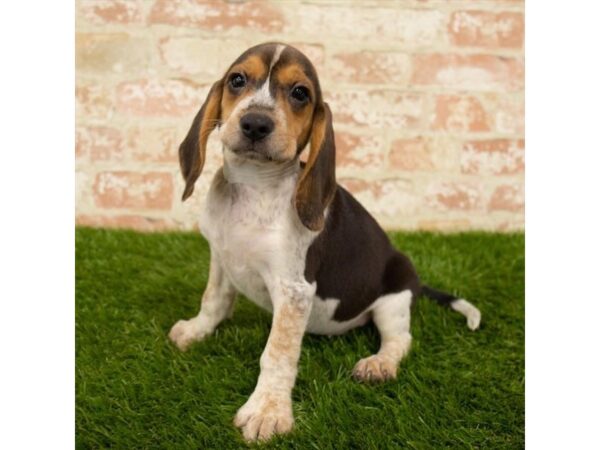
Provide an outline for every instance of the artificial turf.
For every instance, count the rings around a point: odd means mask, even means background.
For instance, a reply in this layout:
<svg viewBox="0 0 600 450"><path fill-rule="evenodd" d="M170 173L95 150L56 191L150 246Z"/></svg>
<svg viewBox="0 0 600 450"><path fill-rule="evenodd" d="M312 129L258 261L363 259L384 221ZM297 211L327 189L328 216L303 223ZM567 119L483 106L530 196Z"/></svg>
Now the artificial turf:
<svg viewBox="0 0 600 450"><path fill-rule="evenodd" d="M378 350L378 335L371 325L339 337L305 336L296 386L293 393L296 424L293 433L266 443L265 448L361 449L400 448L432 449L443 448L523 448L524 440L524 234L463 233L459 234L418 233L389 233L395 246L411 257L423 281L469 299L483 311L481 330L470 332L462 316L423 298L414 306L412 320L413 347L409 355L402 363L396 381L378 385L359 384L351 379L351 370L358 360ZM240 448L246 445L231 419L253 390L259 371L259 359L269 332L270 316L243 298L237 302L234 318L223 323L214 335L181 354L166 337L173 322L196 315L208 272L209 250L206 242L198 233L160 233L152 234L79 228L76 232L76 444L78 448Z"/></svg>

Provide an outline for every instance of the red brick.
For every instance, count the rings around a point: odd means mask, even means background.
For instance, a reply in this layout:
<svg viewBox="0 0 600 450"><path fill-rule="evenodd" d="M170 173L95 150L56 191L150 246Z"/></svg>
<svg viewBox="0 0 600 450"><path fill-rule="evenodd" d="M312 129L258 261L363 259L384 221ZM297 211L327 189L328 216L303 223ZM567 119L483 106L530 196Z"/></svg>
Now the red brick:
<svg viewBox="0 0 600 450"><path fill-rule="evenodd" d="M97 174L93 188L95 204L100 207L107 208L125 208L148 209L167 210L171 208L173 197L173 182L172 177L169 173L153 172L142 173L125 171L108 171Z"/></svg>
<svg viewBox="0 0 600 450"><path fill-rule="evenodd" d="M294 47L300 51L305 54L315 67L318 72L322 71L325 60L325 51L323 45L319 44L313 44L296 42L292 42L290 45Z"/></svg>
<svg viewBox="0 0 600 450"><path fill-rule="evenodd" d="M375 42L388 41L397 44L403 44L423 46L433 44L441 38L445 23L445 13L435 9L414 9L396 6L398 2L380 2L392 7L376 6L361 6L361 1L354 4L339 1L318 4L290 2L278 2L285 11L288 19L284 31L290 34L302 33L306 36L323 36L346 39L352 42L359 42L368 41Z"/></svg>
<svg viewBox="0 0 600 450"><path fill-rule="evenodd" d="M172 70L174 76L178 78L182 75L194 75L194 80L201 79L213 82L222 77L226 69L244 52L256 42L248 37L240 37L224 38L216 36L202 37L195 34L179 36L172 34L158 39L159 54L164 65Z"/></svg>
<svg viewBox="0 0 600 450"><path fill-rule="evenodd" d="M489 211L497 211L522 212L524 208L524 188L523 184L520 183L516 184L512 184L502 185L496 188L489 202L488 207Z"/></svg>
<svg viewBox="0 0 600 450"><path fill-rule="evenodd" d="M522 61L517 59L490 55L426 54L414 56L412 83L421 86L434 86L446 89L463 89L473 91L491 91L495 90L506 91L522 90L524 86L524 67Z"/></svg>
<svg viewBox="0 0 600 450"><path fill-rule="evenodd" d="M166 24L178 26L206 28L215 31L228 30L237 27L245 27L254 31L269 32L277 32L282 30L284 22L283 17L279 9L275 4L256 1L230 3L222 1L184 0L157 0L151 10L149 19L150 23Z"/></svg>
<svg viewBox="0 0 600 450"><path fill-rule="evenodd" d="M406 180L393 178L370 181L353 178L342 178L339 181L341 185L350 191L364 207L368 209L374 215L381 218L392 218L396 220L400 217L413 215L418 211L421 205L421 199L416 195L412 184Z"/></svg>
<svg viewBox="0 0 600 450"><path fill-rule="evenodd" d="M115 216L93 215L89 215L81 214L76 217L76 224L80 226L87 226L99 228L112 228L133 229L139 231L161 231L175 228L176 224L172 221L168 220L138 215L119 215Z"/></svg>
<svg viewBox="0 0 600 450"><path fill-rule="evenodd" d="M93 23L98 24L121 23L119 24L140 23L143 19L143 2L140 0L82 0L75 3L80 6L82 15L85 19Z"/></svg>
<svg viewBox="0 0 600 450"><path fill-rule="evenodd" d="M173 127L156 128L148 126L137 126L127 130L127 136L125 140L125 151L130 159L137 161L144 162L172 163L178 161L178 147L182 138L177 136Z"/></svg>
<svg viewBox="0 0 600 450"><path fill-rule="evenodd" d="M123 158L123 138L120 131L111 127L99 126L78 126L76 132L76 155L82 156L86 156L92 161L98 161L119 160Z"/></svg>
<svg viewBox="0 0 600 450"><path fill-rule="evenodd" d="M142 116L181 116L188 117L198 111L208 93L209 86L201 87L189 81L168 79L170 80L141 80L121 83L117 89L117 108L121 113Z"/></svg>
<svg viewBox="0 0 600 450"><path fill-rule="evenodd" d="M351 125L361 125L373 128L416 129L420 128L425 110L425 97L419 93L408 93L382 90L366 91L358 89L331 92L325 94L325 98L331 106L334 123L343 123Z"/></svg>
<svg viewBox="0 0 600 450"><path fill-rule="evenodd" d="M101 126L76 126L76 157L81 158L89 158L90 162L99 161L128 161L173 163L178 161L178 150L179 142L174 127L155 128L150 126L135 126L123 133L119 130L111 127Z"/></svg>
<svg viewBox="0 0 600 450"><path fill-rule="evenodd" d="M219 40L215 39L203 39L196 36L186 36L182 37L174 36L168 36L159 39L159 50L161 58L164 64L178 74L192 74L207 78L211 78L216 79L222 76L222 69L217 62L220 60L221 44Z"/></svg>
<svg viewBox="0 0 600 450"><path fill-rule="evenodd" d="M466 174L504 175L520 173L524 171L524 140L494 139L496 140L472 141L464 143L461 155L461 171Z"/></svg>
<svg viewBox="0 0 600 450"><path fill-rule="evenodd" d="M75 205L76 213L92 208L93 199L92 190L93 179L90 173L85 169L89 168L83 163L76 165L75 176Z"/></svg>
<svg viewBox="0 0 600 450"><path fill-rule="evenodd" d="M469 230L472 228L469 220L465 219L425 219L418 222L418 229L422 230L433 231L464 231Z"/></svg>
<svg viewBox="0 0 600 450"><path fill-rule="evenodd" d="M478 132L489 131L488 118L484 109L480 102L477 98L471 96L441 95L436 98L436 110L433 124L433 128L437 130L443 130L455 132Z"/></svg>
<svg viewBox="0 0 600 450"><path fill-rule="evenodd" d="M524 229L524 219L515 219L517 220L512 220L501 222L494 227L496 231L506 232L510 232L519 231Z"/></svg>
<svg viewBox="0 0 600 450"><path fill-rule="evenodd" d="M404 170L408 171L419 170L431 170L434 166L432 159L425 140L421 138L416 138L412 139L397 139L392 142L389 158L390 167L397 170Z"/></svg>
<svg viewBox="0 0 600 450"><path fill-rule="evenodd" d="M76 99L76 116L98 119L111 119L114 113L115 107L115 103L113 94L108 86L100 84L85 84L77 82L75 91Z"/></svg>
<svg viewBox="0 0 600 450"><path fill-rule="evenodd" d="M115 73L125 73L129 75L146 72L152 57L153 43L146 38L132 37L126 33L76 33L76 73L90 73L94 74Z"/></svg>
<svg viewBox="0 0 600 450"><path fill-rule="evenodd" d="M497 13L485 11L457 11L452 14L448 29L451 41L454 45L461 46L473 46L491 48L521 48L523 43L524 31L524 18L522 13L510 12L503 12Z"/></svg>
<svg viewBox="0 0 600 450"><path fill-rule="evenodd" d="M341 53L334 55L330 68L330 72L329 76L337 82L380 83L389 83L398 86L406 86L410 78L411 63L408 55L400 53L361 51L357 52Z"/></svg>
<svg viewBox="0 0 600 450"><path fill-rule="evenodd" d="M470 184L454 182L434 182L427 188L426 199L428 204L435 209L441 211L462 210L469 211L479 209L482 204L481 194L479 189L475 186Z"/></svg>
<svg viewBox="0 0 600 450"><path fill-rule="evenodd" d="M344 132L337 132L335 136L336 150L336 164L340 168L377 169L383 167L384 155L383 140L381 136L359 136Z"/></svg>
<svg viewBox="0 0 600 450"><path fill-rule="evenodd" d="M487 108L492 119L493 127L496 132L506 134L523 135L525 131L525 109L524 100L521 95L513 95L490 93L485 95L485 99L487 104Z"/></svg>
<svg viewBox="0 0 600 450"><path fill-rule="evenodd" d="M366 181L366 180L354 178L340 178L339 183L351 193L356 195L363 191L369 190L371 188L376 186L371 183Z"/></svg>

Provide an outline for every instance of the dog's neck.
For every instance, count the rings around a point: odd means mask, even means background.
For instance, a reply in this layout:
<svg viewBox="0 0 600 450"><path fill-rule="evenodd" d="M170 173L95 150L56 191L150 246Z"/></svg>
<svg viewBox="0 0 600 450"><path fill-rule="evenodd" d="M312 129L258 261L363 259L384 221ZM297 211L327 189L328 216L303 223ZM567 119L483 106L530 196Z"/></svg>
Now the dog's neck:
<svg viewBox="0 0 600 450"><path fill-rule="evenodd" d="M300 170L299 158L284 162L251 160L237 155L228 148L224 147L223 152L224 157L223 172L224 177L229 183L236 184L241 184L261 187L259 186L275 185L296 176Z"/></svg>

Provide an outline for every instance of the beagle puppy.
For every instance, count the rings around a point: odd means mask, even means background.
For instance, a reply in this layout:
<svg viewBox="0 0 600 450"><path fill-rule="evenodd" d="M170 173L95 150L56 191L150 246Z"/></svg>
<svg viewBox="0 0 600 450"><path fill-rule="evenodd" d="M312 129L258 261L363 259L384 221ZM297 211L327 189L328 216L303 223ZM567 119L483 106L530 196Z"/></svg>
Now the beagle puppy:
<svg viewBox="0 0 600 450"><path fill-rule="evenodd" d="M291 394L295 382L303 335L307 333L338 335L373 320L382 339L379 352L357 362L352 374L357 380L371 382L395 379L399 363L411 346L410 305L422 293L466 316L469 328L476 330L480 322L480 311L467 301L423 285L409 259L392 247L384 231L351 194L335 182L335 144L331 110L324 101L315 69L306 56L293 47L277 43L267 43L250 48L234 61L223 77L213 85L179 149L180 166L185 180L183 200L191 196L204 164L208 136L216 127L223 146L224 164L215 176L200 215L200 230L210 244L211 255L209 275L199 314L193 318L176 322L168 336L182 350L212 334L220 323L232 314L236 295L240 293L273 315L270 334L260 360L260 374L254 391L233 420L248 441L265 440L277 433L288 433L293 426ZM309 151L306 163L300 161L300 154L308 145Z"/></svg>

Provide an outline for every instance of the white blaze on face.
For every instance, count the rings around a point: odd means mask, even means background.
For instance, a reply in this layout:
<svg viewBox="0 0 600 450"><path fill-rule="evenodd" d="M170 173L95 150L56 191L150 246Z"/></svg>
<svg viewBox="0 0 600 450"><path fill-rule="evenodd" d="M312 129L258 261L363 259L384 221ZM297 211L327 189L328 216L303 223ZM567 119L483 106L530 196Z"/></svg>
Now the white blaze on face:
<svg viewBox="0 0 600 450"><path fill-rule="evenodd" d="M275 122L275 130L260 144L270 155L291 155L295 154L296 143L289 135L285 111L282 105L277 103L270 91L270 80L273 69L278 62L286 46L278 44L275 49L268 68L265 81L259 89L245 96L237 103L228 117L218 131L218 137L225 147L232 149L247 145L239 125L239 121L244 114L254 109L270 117Z"/></svg>
<svg viewBox="0 0 600 450"><path fill-rule="evenodd" d="M271 71L278 61L282 53L286 46L284 45L277 45L272 59L270 65L266 80L260 89L252 96L248 106L256 106L275 107L275 98L272 97L270 91L270 83Z"/></svg>

